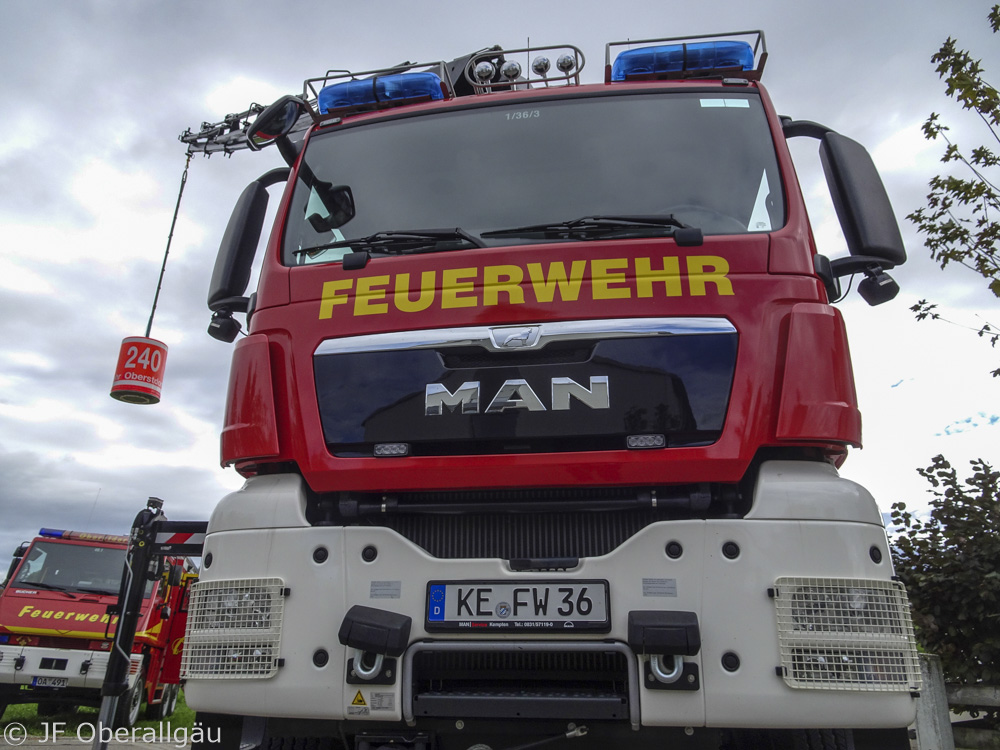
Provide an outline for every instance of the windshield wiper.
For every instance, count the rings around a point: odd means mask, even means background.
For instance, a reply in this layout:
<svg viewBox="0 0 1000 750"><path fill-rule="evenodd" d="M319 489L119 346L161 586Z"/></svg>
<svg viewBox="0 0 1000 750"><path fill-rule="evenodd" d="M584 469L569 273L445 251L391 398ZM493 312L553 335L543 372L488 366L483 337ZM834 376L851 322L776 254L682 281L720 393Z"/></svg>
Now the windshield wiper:
<svg viewBox="0 0 1000 750"><path fill-rule="evenodd" d="M623 238L672 235L679 245L700 245L702 241L702 231L677 219L672 215L593 215L567 221L532 225L483 232L481 237L505 237L541 235L545 239L591 239L616 235Z"/></svg>
<svg viewBox="0 0 1000 750"><path fill-rule="evenodd" d="M32 588L40 590L46 590L59 592L64 594L73 598L77 598L76 594L68 590L63 587L39 582L15 582L14 587Z"/></svg>
<svg viewBox="0 0 1000 750"><path fill-rule="evenodd" d="M294 254L316 253L328 249L350 247L360 251L385 254L400 254L426 252L440 250L465 249L461 246L444 248L438 247L441 242L459 241L478 248L486 247L485 243L478 237L460 228L445 229L395 230L380 231L362 238L347 239L306 248L295 250Z"/></svg>

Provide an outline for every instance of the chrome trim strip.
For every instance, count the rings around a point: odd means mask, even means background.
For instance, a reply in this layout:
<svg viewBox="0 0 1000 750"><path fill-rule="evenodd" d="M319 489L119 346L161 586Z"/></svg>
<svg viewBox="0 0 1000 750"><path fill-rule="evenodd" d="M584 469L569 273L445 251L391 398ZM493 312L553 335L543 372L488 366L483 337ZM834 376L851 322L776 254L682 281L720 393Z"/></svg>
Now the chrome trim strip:
<svg viewBox="0 0 1000 750"><path fill-rule="evenodd" d="M538 350L555 341L594 340L684 335L725 334L736 333L736 329L728 320L720 318L693 318L634 318L551 322L535 324L462 327L374 334L325 340L315 349L314 356L367 352L413 350L476 346L492 352L520 351L526 349ZM504 347L502 343L516 340L526 342L517 347Z"/></svg>

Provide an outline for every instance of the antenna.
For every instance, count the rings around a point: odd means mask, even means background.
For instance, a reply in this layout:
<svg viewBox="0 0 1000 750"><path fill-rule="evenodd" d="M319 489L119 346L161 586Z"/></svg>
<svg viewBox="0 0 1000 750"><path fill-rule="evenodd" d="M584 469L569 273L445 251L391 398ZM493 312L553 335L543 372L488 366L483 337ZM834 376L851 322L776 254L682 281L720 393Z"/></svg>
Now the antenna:
<svg viewBox="0 0 1000 750"><path fill-rule="evenodd" d="M95 511L102 488L100 486L96 494L94 502L87 520L87 524L86 528L92 528L91 524L94 512Z"/></svg>

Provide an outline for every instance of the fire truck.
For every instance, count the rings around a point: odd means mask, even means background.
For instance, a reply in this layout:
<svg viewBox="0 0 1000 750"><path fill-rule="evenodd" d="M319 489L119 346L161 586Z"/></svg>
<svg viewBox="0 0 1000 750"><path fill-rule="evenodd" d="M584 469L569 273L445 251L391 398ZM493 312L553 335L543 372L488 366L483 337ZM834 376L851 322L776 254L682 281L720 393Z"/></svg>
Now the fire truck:
<svg viewBox="0 0 1000 750"><path fill-rule="evenodd" d="M220 458L247 479L242 488L220 500L209 522L201 580L194 586L182 669L187 700L230 746L497 750L554 743L576 748L904 748L921 682L906 593L895 578L880 513L869 491L837 473L851 448L861 446L861 424L840 300L848 276L869 304L887 303L899 289L888 272L907 258L896 220L874 163L862 145L818 123L779 116L760 80L767 54L761 31L608 43L602 82L583 79L584 53L576 47L490 48L446 62L327 74L304 81L302 92L181 134L190 154L276 147L284 162L245 188L225 232L208 291L212 336L230 342L248 325L233 354ZM835 259L817 251L786 140L815 138L849 254ZM284 184L253 293L247 294L271 186Z"/></svg>
<svg viewBox="0 0 1000 750"><path fill-rule="evenodd" d="M129 538L125 536L43 528L35 539L16 549L0 594L0 710L17 703L38 703L38 715L49 715L81 705L98 706L119 614L116 610ZM174 711L179 693L179 671L186 618L185 602L190 581L197 577L189 558L162 558L148 571L131 571L147 580L131 658L127 691L120 701L113 721L116 727L130 727L138 720L144 700L148 719L167 719Z"/></svg>

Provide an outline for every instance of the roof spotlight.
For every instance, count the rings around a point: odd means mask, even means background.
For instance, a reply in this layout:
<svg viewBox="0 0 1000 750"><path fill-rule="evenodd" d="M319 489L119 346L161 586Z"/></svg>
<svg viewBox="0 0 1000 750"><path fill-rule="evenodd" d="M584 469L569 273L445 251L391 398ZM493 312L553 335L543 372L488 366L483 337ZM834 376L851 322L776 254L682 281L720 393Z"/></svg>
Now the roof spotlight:
<svg viewBox="0 0 1000 750"><path fill-rule="evenodd" d="M533 72L538 76L545 77L550 69L551 65L549 58L543 55L538 55L532 62L531 67Z"/></svg>
<svg viewBox="0 0 1000 750"><path fill-rule="evenodd" d="M556 64L557 69L564 74L569 74L575 68L576 62L575 58L571 55L567 54L563 54L557 59Z"/></svg>
<svg viewBox="0 0 1000 750"><path fill-rule="evenodd" d="M522 72L521 65L515 61L505 61L500 69L501 76L509 81L512 81L520 77Z"/></svg>
<svg viewBox="0 0 1000 750"><path fill-rule="evenodd" d="M496 67L489 61L484 60L476 64L474 71L474 75L478 82L483 83L487 83L491 81L496 74Z"/></svg>

